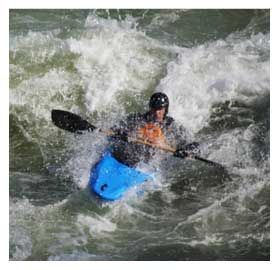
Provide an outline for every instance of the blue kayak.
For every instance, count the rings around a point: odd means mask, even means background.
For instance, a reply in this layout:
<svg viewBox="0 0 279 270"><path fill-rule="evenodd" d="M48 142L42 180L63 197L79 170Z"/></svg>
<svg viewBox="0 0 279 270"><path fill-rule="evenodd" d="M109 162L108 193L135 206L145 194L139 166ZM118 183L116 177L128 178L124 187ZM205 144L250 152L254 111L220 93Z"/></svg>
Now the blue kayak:
<svg viewBox="0 0 279 270"><path fill-rule="evenodd" d="M89 186L92 191L102 198L106 200L115 200L120 199L127 190L135 186L153 178L152 174L145 173L134 168L128 167L127 165L123 164L118 161L112 156L110 152L106 152L103 156L98 163L91 168L90 175Z"/></svg>

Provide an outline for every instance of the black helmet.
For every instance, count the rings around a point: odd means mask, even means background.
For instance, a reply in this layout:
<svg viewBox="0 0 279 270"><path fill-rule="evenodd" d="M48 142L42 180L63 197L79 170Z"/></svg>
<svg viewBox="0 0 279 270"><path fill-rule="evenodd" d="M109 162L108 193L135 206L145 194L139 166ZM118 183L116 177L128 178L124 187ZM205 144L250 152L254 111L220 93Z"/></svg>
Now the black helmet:
<svg viewBox="0 0 279 270"><path fill-rule="evenodd" d="M166 94L159 92L157 92L152 95L150 99L149 104L150 109L158 109L165 108L166 110L166 114L168 113L169 101L169 100Z"/></svg>

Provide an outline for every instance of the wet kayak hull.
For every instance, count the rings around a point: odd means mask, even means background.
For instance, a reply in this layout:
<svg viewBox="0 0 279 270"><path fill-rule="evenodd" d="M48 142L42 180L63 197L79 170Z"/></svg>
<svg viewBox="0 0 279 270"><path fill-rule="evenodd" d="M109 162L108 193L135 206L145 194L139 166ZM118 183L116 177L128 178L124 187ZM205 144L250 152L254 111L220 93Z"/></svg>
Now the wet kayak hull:
<svg viewBox="0 0 279 270"><path fill-rule="evenodd" d="M144 182L153 178L152 174L149 174L123 164L118 161L107 151L102 157L98 163L91 168L90 175L89 185L91 190L103 199L108 200L117 200L121 198L129 189L143 183Z"/></svg>

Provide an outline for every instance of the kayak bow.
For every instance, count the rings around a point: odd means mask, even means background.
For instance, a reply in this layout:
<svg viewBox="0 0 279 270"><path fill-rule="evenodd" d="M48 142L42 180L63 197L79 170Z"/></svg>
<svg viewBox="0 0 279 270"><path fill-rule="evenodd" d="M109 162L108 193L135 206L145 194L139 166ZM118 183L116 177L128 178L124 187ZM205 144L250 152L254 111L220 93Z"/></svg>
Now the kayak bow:
<svg viewBox="0 0 279 270"><path fill-rule="evenodd" d="M123 164L118 161L112 156L110 152L106 152L97 164L92 167L90 173L89 186L92 191L102 198L106 200L115 200L120 199L127 190L148 180L154 179L154 176L151 174L145 173L134 168L128 167L127 165Z"/></svg>

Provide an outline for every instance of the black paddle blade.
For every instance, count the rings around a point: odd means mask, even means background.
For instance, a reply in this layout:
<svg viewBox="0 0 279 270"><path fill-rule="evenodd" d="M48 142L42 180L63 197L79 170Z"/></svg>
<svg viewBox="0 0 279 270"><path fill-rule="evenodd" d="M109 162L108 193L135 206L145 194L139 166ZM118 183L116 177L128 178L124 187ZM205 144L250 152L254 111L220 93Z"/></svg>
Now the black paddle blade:
<svg viewBox="0 0 279 270"><path fill-rule="evenodd" d="M231 178L229 173L227 169L222 165L218 163L202 158L198 156L195 156L194 159L207 163L207 164L216 168L220 170L223 174L223 179L228 179L226 180L232 181L232 178Z"/></svg>
<svg viewBox="0 0 279 270"><path fill-rule="evenodd" d="M52 120L55 125L60 128L74 133L78 133L81 134L83 130L84 131L88 131L90 132L96 129L97 128L79 116L67 111L59 110L52 110L51 115Z"/></svg>

